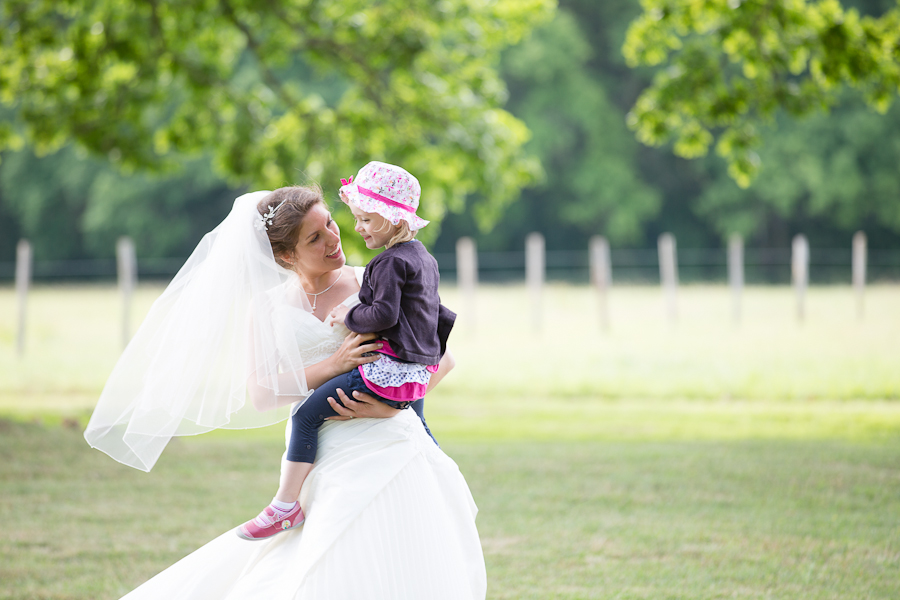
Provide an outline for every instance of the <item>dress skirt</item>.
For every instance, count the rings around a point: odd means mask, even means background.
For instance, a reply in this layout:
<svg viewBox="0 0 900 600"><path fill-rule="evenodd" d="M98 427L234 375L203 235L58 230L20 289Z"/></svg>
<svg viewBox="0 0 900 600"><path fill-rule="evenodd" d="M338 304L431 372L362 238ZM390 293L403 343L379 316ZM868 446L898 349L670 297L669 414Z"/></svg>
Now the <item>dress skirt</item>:
<svg viewBox="0 0 900 600"><path fill-rule="evenodd" d="M486 594L486 572L475 520L477 509L467 485L456 464L435 445L412 410L404 410L390 419L356 419L339 422L330 421L320 428L317 460L299 496L307 520L303 526L257 542L243 540L230 530L143 584L124 598L128 600L444 600L484 599Z"/></svg>

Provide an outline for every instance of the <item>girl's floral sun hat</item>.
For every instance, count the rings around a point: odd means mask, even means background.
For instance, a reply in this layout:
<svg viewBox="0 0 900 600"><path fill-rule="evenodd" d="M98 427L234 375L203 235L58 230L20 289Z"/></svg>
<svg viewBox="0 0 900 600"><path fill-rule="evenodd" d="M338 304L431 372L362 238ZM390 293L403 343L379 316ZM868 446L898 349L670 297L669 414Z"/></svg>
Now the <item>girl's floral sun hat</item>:
<svg viewBox="0 0 900 600"><path fill-rule="evenodd" d="M402 220L407 222L411 230L418 230L430 223L416 215L422 188L417 179L403 168L382 162L372 161L363 167L354 178L347 180L342 179L341 196L364 212L379 214L396 226Z"/></svg>

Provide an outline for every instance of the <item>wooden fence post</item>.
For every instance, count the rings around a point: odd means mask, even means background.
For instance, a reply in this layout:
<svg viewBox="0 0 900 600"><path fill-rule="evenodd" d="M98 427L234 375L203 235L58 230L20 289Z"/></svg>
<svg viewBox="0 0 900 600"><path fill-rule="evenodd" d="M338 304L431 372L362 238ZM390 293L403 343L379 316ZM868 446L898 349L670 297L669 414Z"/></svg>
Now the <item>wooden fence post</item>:
<svg viewBox="0 0 900 600"><path fill-rule="evenodd" d="M116 243L118 284L121 295L122 303L122 347L126 347L130 339L130 319L132 295L137 282L137 268L134 244L129 237L120 237Z"/></svg>
<svg viewBox="0 0 900 600"><path fill-rule="evenodd" d="M600 323L602 331L608 331L610 327L609 318L608 292L612 282L611 262L609 244L605 237L599 236L594 236L590 239L589 251L591 282L598 290Z"/></svg>
<svg viewBox="0 0 900 600"><path fill-rule="evenodd" d="M468 329L473 332L475 328L475 315L476 311L475 296L478 279L477 252L474 240L469 237L463 237L458 239L456 247L457 281L460 290Z"/></svg>
<svg viewBox="0 0 900 600"><path fill-rule="evenodd" d="M795 290L797 302L797 318L801 323L805 318L805 297L808 284L809 248L807 239L803 234L798 234L793 238L792 245L792 258L791 262L792 272L792 279Z"/></svg>
<svg viewBox="0 0 900 600"><path fill-rule="evenodd" d="M526 237L526 281L532 300L534 329L538 331L541 329L541 316L542 312L541 301L542 290L545 277L545 244L543 235L534 231Z"/></svg>
<svg viewBox="0 0 900 600"><path fill-rule="evenodd" d="M32 253L30 243L22 238L17 245L15 276L15 283L17 299L17 333L16 340L17 356L22 357L24 353L26 329L27 298L32 276Z"/></svg>
<svg viewBox="0 0 900 600"><path fill-rule="evenodd" d="M735 323L739 323L741 319L741 299L744 282L744 260L743 256L744 252L743 239L740 234L732 234L729 239L727 256L729 284L732 292L733 304L733 316Z"/></svg>
<svg viewBox="0 0 900 600"><path fill-rule="evenodd" d="M866 282L867 252L867 237L863 231L859 231L854 234L852 242L852 283L855 291L857 302L857 315L859 319L863 319L864 309L864 293Z"/></svg>
<svg viewBox="0 0 900 600"><path fill-rule="evenodd" d="M666 300L668 319L674 323L677 319L677 290L678 282L677 259L676 241L674 236L670 233L664 233L658 237L658 249L660 273L661 282Z"/></svg>

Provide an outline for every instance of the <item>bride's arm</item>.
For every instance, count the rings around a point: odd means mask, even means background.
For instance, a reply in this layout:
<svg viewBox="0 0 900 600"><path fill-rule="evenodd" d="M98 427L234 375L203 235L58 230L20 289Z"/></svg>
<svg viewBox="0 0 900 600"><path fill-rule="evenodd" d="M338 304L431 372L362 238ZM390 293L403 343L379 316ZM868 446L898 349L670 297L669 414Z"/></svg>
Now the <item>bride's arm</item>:
<svg viewBox="0 0 900 600"><path fill-rule="evenodd" d="M371 351L382 348L382 343L369 344L376 336L372 333L362 334L351 333L345 339L341 346L334 354L318 363L305 368L305 373L308 387L315 388L320 386L336 376L350 371L362 364L377 361L380 355ZM363 356L367 353L372 353L372 356Z"/></svg>
<svg viewBox="0 0 900 600"><path fill-rule="evenodd" d="M338 390L338 395L343 406L330 396L327 400L331 406L340 416L336 417L330 417L326 420L344 420L355 417L366 418L387 418L395 415L400 411L391 407L367 394L358 392L353 392L353 398L349 398L342 390ZM440 360L438 371L432 374L426 392L430 392L450 370L455 367L455 360L448 349Z"/></svg>
<svg viewBox="0 0 900 600"><path fill-rule="evenodd" d="M373 338L374 334L351 334L347 336L339 349L327 359L305 368L304 372L308 388L316 388L338 375L350 371L360 365L378 360L379 355L363 356L368 352L381 347L381 343L372 345L365 343ZM259 384L256 377L251 373L247 380L247 389L254 407L261 412L290 404L298 400L298 396L288 395L276 396L272 390ZM279 388L288 389L296 385L296 373L281 373L279 377Z"/></svg>

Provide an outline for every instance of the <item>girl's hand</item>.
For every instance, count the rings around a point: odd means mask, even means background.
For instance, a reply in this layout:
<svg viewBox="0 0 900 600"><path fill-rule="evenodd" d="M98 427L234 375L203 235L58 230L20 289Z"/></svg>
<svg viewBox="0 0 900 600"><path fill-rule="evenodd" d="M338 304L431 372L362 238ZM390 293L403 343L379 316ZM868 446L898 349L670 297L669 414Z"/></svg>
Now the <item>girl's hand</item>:
<svg viewBox="0 0 900 600"><path fill-rule="evenodd" d="M347 306L340 304L331 311L329 315L329 320L332 327L337 323L344 325L344 321L345 317L349 310Z"/></svg>
<svg viewBox="0 0 900 600"><path fill-rule="evenodd" d="M331 359L334 365L335 374L345 373L357 367L362 364L373 362L379 359L380 355L372 351L380 349L383 345L382 343L368 343L376 337L374 333L360 334L352 333L347 336L339 349L332 355ZM364 354L371 352L373 356L364 356Z"/></svg>
<svg viewBox="0 0 900 600"><path fill-rule="evenodd" d="M341 416L329 417L325 420L348 420L354 418L391 418L401 411L375 399L371 395L355 391L351 400L339 387L337 393L343 406L332 397L327 399L332 408Z"/></svg>

